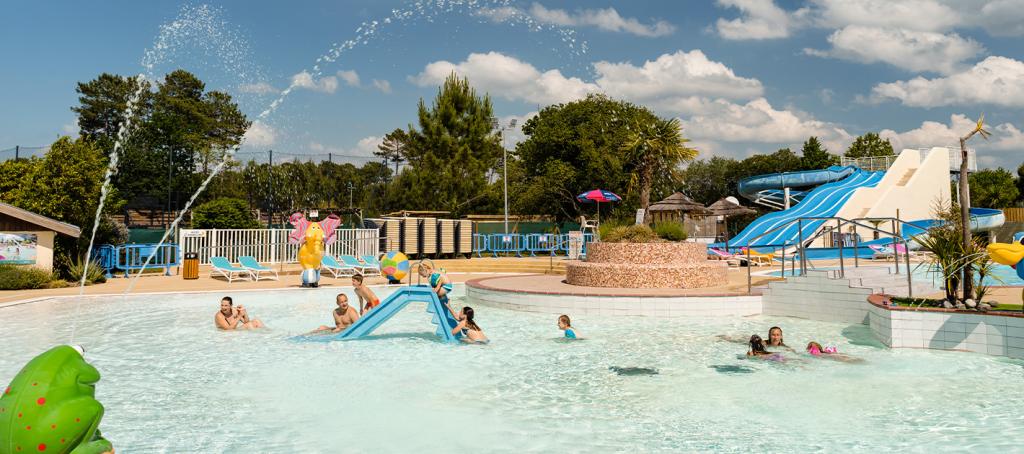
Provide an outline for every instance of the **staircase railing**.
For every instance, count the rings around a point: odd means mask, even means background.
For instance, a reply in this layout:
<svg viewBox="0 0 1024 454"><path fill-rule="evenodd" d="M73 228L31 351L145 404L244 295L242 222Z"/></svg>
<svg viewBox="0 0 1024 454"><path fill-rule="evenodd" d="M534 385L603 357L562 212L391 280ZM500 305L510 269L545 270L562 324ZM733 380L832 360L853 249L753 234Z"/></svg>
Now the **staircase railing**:
<svg viewBox="0 0 1024 454"><path fill-rule="evenodd" d="M902 243L905 251L904 256L908 287L908 296L913 297L912 272L910 265L910 254L909 241L899 232L903 226L908 225L919 229L921 227L895 217L866 217L850 219L834 217L802 217L790 220L758 235L748 240L745 248L747 261L747 290L749 294L752 289L751 250L752 244L764 237L782 230L796 224L798 229L798 238L795 243L784 241L778 244L764 244L755 247L781 247L782 276L785 277L786 252L787 248L795 248L795 255L799 257L800 267L800 275L804 276L809 265L806 255L807 245L829 232L829 228L821 229L828 221L836 221L835 231L842 232L842 228L848 225L890 236L893 244ZM819 232L805 238L803 234L803 225L804 221L824 221ZM845 277L845 262L843 241L838 241L839 264L839 277ZM854 233L854 267L859 267L859 236ZM882 223L888 221L891 227L890 231L863 223L862 221ZM893 256L896 274L899 274L899 251L893 246ZM795 256L791 268L795 276L796 262Z"/></svg>

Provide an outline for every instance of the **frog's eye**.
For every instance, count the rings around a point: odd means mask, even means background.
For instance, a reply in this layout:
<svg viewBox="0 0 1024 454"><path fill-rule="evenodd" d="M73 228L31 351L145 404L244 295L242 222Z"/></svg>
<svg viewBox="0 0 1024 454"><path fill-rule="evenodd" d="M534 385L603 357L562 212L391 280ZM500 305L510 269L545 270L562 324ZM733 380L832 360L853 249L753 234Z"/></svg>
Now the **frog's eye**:
<svg viewBox="0 0 1024 454"><path fill-rule="evenodd" d="M83 346L79 345L73 345L72 348L76 351L84 358L84 356L85 350Z"/></svg>

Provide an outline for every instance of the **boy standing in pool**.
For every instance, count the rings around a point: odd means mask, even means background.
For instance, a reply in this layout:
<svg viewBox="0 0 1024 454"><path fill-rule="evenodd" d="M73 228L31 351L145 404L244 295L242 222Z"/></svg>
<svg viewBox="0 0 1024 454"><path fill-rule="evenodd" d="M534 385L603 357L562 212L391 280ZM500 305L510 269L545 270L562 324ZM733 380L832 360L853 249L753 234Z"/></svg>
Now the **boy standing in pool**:
<svg viewBox="0 0 1024 454"><path fill-rule="evenodd" d="M356 322L360 316L357 310L348 304L348 299L347 295L343 293L339 293L336 297L336 303L338 307L331 312L336 325L334 328L322 325L309 334L322 333L326 334L327 332L336 333L343 331Z"/></svg>
<svg viewBox="0 0 1024 454"><path fill-rule="evenodd" d="M364 277L360 274L356 274L351 277L353 288L359 300L360 311L360 315L362 315L379 305L380 301L373 291L364 284Z"/></svg>

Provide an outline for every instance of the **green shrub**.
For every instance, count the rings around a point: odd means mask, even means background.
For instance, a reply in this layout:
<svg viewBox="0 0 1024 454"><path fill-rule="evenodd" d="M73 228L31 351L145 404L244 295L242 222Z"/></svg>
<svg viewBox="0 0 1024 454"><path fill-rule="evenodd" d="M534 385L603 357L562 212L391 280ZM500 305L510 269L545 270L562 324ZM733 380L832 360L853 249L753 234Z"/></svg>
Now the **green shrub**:
<svg viewBox="0 0 1024 454"><path fill-rule="evenodd" d="M44 270L32 266L4 264L0 266L0 290L15 290L44 288L50 281L54 280L53 274Z"/></svg>
<svg viewBox="0 0 1024 454"><path fill-rule="evenodd" d="M600 237L602 240L613 230L620 227L626 227L629 225L620 220L610 220L600 224L598 230Z"/></svg>
<svg viewBox="0 0 1024 454"><path fill-rule="evenodd" d="M97 261L91 261L88 268L88 276L86 280L87 283L101 283L106 281L103 269ZM81 282L83 273L85 270L85 261L80 259L75 261L68 266L67 273L68 278L76 283Z"/></svg>
<svg viewBox="0 0 1024 454"><path fill-rule="evenodd" d="M251 229L260 228L261 224L254 218L245 201L233 198L221 198L203 204L195 208L192 213L192 227L199 229Z"/></svg>
<svg viewBox="0 0 1024 454"><path fill-rule="evenodd" d="M682 224L676 222L666 221L653 224L653 229L658 237L667 241L671 241L675 242L687 240L688 235Z"/></svg>
<svg viewBox="0 0 1024 454"><path fill-rule="evenodd" d="M649 227L645 225L633 225L628 227L624 226L615 227L609 231L607 235L602 235L601 241L615 243L647 243L659 241L658 235Z"/></svg>

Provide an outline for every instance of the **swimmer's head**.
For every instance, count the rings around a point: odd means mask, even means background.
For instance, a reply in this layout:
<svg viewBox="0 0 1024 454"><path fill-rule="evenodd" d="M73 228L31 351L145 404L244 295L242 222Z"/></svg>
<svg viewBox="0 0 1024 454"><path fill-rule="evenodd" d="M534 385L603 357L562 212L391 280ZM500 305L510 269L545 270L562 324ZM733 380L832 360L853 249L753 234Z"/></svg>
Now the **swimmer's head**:
<svg viewBox="0 0 1024 454"><path fill-rule="evenodd" d="M773 326L769 331L769 335L768 344L775 346L780 346L784 345L783 337L783 333L781 328L777 326Z"/></svg>
<svg viewBox="0 0 1024 454"><path fill-rule="evenodd" d="M363 275L359 274L354 274L351 278L353 285L354 286L358 286L362 285L364 279Z"/></svg>
<svg viewBox="0 0 1024 454"><path fill-rule="evenodd" d="M755 334L751 336L749 343L751 352L756 353L765 353L767 352L763 341L761 337Z"/></svg>
<svg viewBox="0 0 1024 454"><path fill-rule="evenodd" d="M233 300L230 296L226 296L221 300L220 304L222 312L229 313L233 304Z"/></svg>
<svg viewBox="0 0 1024 454"><path fill-rule="evenodd" d="M820 355L825 349L818 343L813 341L808 343L806 350L809 354L816 356Z"/></svg>
<svg viewBox="0 0 1024 454"><path fill-rule="evenodd" d="M336 297L336 303L340 309L347 309L348 305L348 297L347 295L343 293L339 293Z"/></svg>
<svg viewBox="0 0 1024 454"><path fill-rule="evenodd" d="M563 329L571 328L571 323L570 319L568 315L560 315L558 319L558 323L559 329Z"/></svg>

